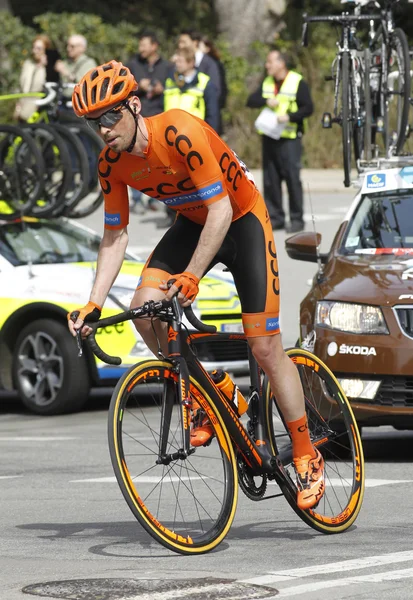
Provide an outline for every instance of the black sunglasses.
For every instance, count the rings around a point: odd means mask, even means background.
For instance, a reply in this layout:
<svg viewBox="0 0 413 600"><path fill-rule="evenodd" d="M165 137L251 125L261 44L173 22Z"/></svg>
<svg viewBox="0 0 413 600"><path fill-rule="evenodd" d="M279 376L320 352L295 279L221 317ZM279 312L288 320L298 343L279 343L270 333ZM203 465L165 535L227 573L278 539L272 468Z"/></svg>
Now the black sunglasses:
<svg viewBox="0 0 413 600"><path fill-rule="evenodd" d="M122 119L122 108L129 108L129 104L127 100L125 100L120 103L114 107L103 113L100 117L96 118L89 118L85 117L86 122L94 131L98 132L102 126L105 127L111 127Z"/></svg>

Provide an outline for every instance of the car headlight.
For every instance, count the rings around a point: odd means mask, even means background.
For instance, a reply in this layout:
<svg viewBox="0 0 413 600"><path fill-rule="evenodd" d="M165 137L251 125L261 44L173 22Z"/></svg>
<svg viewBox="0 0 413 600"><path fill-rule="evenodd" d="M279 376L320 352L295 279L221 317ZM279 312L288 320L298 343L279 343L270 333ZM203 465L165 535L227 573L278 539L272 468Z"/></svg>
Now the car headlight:
<svg viewBox="0 0 413 600"><path fill-rule="evenodd" d="M388 334L389 332L381 310L379 307L346 303L342 302L324 301L317 302L316 317L316 324L338 330L352 333L365 334Z"/></svg>

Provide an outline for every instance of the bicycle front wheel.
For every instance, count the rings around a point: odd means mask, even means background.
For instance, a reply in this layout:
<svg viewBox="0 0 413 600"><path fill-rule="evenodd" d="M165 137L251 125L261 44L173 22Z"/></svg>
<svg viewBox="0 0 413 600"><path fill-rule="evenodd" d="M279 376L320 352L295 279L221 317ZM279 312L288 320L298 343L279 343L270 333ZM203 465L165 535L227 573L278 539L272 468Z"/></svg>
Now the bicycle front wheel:
<svg viewBox="0 0 413 600"><path fill-rule="evenodd" d="M345 187L350 187L351 162L352 128L353 128L352 115L352 95L350 87L350 57L348 52L344 52L341 57L340 82L341 105L340 114L342 129L343 161L344 177L344 183Z"/></svg>
<svg viewBox="0 0 413 600"><path fill-rule="evenodd" d="M303 511L298 508L296 501L295 471L293 466L291 440L267 380L265 384L267 421L271 437L272 449L284 466L285 480L280 486L288 502L300 518L314 529L323 533L339 533L348 529L354 522L360 510L364 494L364 459L359 431L350 405L335 376L319 358L304 349L294 348L286 351L298 370L304 393L309 430L313 445L322 453L325 465L325 492L316 508Z"/></svg>
<svg viewBox="0 0 413 600"><path fill-rule="evenodd" d="M192 448L193 452L185 458L180 451L183 447L183 430L182 409L179 403L178 378L170 363L154 360L140 363L129 369L119 381L114 391L110 407L108 429L111 460L119 486L133 514L139 522L154 539L169 549L182 554L198 554L210 551L222 541L229 530L235 514L237 499L237 472L236 461L229 436L217 409L212 400L195 380L191 379L190 395L206 412L215 433L209 445ZM170 461L158 461L160 455L170 457Z"/></svg>
<svg viewBox="0 0 413 600"><path fill-rule="evenodd" d="M411 74L410 73L410 59L408 42L404 31L397 27L391 35L388 62L388 79L387 83L388 103L388 122L390 138L389 141L391 154L399 154L401 151L405 142L408 129L408 125L410 102Z"/></svg>

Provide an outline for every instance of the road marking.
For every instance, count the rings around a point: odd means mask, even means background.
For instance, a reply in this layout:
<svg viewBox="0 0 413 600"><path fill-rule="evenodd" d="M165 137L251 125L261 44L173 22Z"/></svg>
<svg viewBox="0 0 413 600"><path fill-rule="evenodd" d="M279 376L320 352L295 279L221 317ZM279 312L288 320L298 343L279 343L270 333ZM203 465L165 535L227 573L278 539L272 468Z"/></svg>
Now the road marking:
<svg viewBox="0 0 413 600"><path fill-rule="evenodd" d="M296 579L316 575L322 575L361 569L402 562L413 560L413 551L404 551L401 552L365 557L343 561L310 566L283 571L271 572L265 575L246 579L242 581L247 583L261 585L272 584L284 581L292 581ZM319 582L323 584L328 582Z"/></svg>
<svg viewBox="0 0 413 600"><path fill-rule="evenodd" d="M23 477L23 475L10 475L8 476L0 476L0 480L8 479L19 478Z"/></svg>
<svg viewBox="0 0 413 600"><path fill-rule="evenodd" d="M209 479L208 477L193 476L193 477L184 476L180 477L175 476L171 477L163 477L163 483L175 483L181 481L194 481L198 480ZM117 481L115 477L106 477L86 479L71 480L69 483L112 483ZM141 483L158 484L160 481L160 476L145 476L141 477L132 477L132 480L137 483Z"/></svg>
<svg viewBox="0 0 413 600"><path fill-rule="evenodd" d="M14 437L0 437L0 442L20 441L27 442L34 442L57 441L66 441L79 439L75 437L57 436L38 436L40 437L32 436L16 436Z"/></svg>
<svg viewBox="0 0 413 600"><path fill-rule="evenodd" d="M278 594L274 600L289 596L294 596L302 594L306 594L324 589L340 587L356 584L369 583L382 583L388 581L395 581L404 579L413 578L413 568L403 569L405 570L388 571L388 572L357 576L339 579L319 582L308 583L279 590Z"/></svg>

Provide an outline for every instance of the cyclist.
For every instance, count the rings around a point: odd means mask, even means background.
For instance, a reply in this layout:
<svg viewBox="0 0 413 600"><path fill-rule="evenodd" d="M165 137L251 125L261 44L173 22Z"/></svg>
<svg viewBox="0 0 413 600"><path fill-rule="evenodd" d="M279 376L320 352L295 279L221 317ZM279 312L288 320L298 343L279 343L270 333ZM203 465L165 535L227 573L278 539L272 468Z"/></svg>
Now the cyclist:
<svg viewBox="0 0 413 600"><path fill-rule="evenodd" d="M68 314L68 325L73 336L80 328L84 337L92 332L87 322L97 320L110 289L120 270L128 242L128 185L166 204L177 213L177 218L147 260L131 304L134 308L149 300L170 299L176 294L182 306L190 305L197 295L199 280L217 262L225 263L232 273L241 302L243 327L255 358L269 378L271 387L291 434L294 460L298 484L297 503L300 508L306 509L316 505L324 492L324 460L310 440L302 388L296 367L283 351L279 326L279 282L276 250L271 225L264 201L246 167L208 124L183 110L174 109L149 118L140 116L141 102L134 93L138 86L128 68L113 60L87 72L74 89L72 100L74 111L97 131L106 143L99 159L99 177L105 200L105 228L98 256L96 276L87 306ZM159 338L163 352L167 354L166 323L137 318L134 325L152 352L157 355ZM191 439L193 445L204 444L212 436L212 429L205 420L192 428ZM174 284L168 289L167 282L171 280Z"/></svg>

